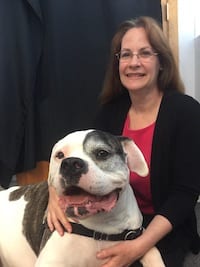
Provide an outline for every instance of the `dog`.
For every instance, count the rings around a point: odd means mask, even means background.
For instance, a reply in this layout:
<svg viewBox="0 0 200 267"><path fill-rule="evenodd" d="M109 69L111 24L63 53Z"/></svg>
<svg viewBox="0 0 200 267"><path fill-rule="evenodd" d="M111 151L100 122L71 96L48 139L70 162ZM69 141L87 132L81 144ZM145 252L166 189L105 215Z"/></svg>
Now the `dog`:
<svg viewBox="0 0 200 267"><path fill-rule="evenodd" d="M3 267L100 267L104 262L96 258L96 253L101 249L122 242L136 238L142 233L142 217L132 190L129 184L129 176L130 170L144 177L148 174L148 168L142 153L132 140L121 136L115 136L105 132L91 129L71 133L56 143L52 150L50 161L48 181L37 184L11 188L0 191L0 257ZM72 225L72 233L66 233L62 237L55 231L44 241L45 224L44 219L48 201L48 185L54 186L59 196L61 209L63 209ZM165 267L158 249L154 247L145 254L140 260L144 267Z"/></svg>

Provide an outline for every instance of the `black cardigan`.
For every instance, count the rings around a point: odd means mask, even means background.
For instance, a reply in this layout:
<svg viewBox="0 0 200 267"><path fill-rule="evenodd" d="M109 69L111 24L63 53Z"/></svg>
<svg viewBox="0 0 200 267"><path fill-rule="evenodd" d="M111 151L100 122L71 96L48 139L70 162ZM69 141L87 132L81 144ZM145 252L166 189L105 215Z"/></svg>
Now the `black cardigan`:
<svg viewBox="0 0 200 267"><path fill-rule="evenodd" d="M172 223L174 231L178 225L183 229L184 233L189 232L188 237L196 241L194 245L196 251L200 244L197 234L196 219L194 209L197 199L200 193L200 172L199 168L200 164L200 104L190 96L185 95L172 91L170 91L163 96L156 122L154 134L153 138L150 173L151 181L151 187L153 203L156 213L165 216ZM130 104L130 99L128 94L124 94L109 103L101 107L95 121L95 128L113 133L113 134L118 135L122 133L124 123Z"/></svg>

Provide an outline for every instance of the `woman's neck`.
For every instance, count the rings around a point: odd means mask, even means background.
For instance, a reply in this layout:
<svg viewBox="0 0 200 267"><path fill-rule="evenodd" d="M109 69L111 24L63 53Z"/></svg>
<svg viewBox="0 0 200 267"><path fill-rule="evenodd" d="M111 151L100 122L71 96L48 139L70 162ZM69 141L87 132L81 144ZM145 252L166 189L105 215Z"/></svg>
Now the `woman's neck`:
<svg viewBox="0 0 200 267"><path fill-rule="evenodd" d="M129 91L129 93L131 101L131 108L133 108L137 113L144 112L151 112L151 110L153 110L158 106L160 106L160 103L162 99L163 93L157 89L147 92L141 91Z"/></svg>
<svg viewBox="0 0 200 267"><path fill-rule="evenodd" d="M155 122L157 117L160 105L162 99L163 93L157 90L155 90L155 91L145 95L139 92L131 92L130 94L131 102L131 106L129 110L130 124L130 128L133 129L138 129L143 128Z"/></svg>

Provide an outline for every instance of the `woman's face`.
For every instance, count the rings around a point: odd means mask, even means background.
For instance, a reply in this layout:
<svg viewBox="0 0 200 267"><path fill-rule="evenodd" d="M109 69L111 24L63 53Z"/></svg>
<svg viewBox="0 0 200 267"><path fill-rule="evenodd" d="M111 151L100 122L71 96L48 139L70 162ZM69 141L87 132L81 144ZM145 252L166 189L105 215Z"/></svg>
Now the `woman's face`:
<svg viewBox="0 0 200 267"><path fill-rule="evenodd" d="M121 46L121 50L119 62L119 74L121 82L125 88L126 88L131 92L141 90L152 90L157 89L157 79L160 67L158 56L152 48L147 38L145 30L142 28L134 28L127 31L122 40Z"/></svg>

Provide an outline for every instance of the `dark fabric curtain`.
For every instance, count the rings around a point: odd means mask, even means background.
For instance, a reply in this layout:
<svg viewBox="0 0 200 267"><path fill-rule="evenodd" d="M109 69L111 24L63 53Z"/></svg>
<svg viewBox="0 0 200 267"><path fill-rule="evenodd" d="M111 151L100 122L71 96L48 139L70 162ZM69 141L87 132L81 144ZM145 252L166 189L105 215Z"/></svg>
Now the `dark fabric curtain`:
<svg viewBox="0 0 200 267"><path fill-rule="evenodd" d="M0 120L1 124L0 133L0 183L6 187L9 183L12 174L34 168L36 161L49 160L51 150L54 143L68 133L75 130L90 127L96 110L98 95L101 89L109 53L111 39L116 29L123 20L142 15L152 16L161 22L161 3L157 0L106 0L75 0L0 0Z"/></svg>
<svg viewBox="0 0 200 267"><path fill-rule="evenodd" d="M33 5L28 1L14 0L0 0L0 184L7 187L11 178L17 171L26 169L33 168L36 160L35 131L35 88L37 77L37 72L43 47L43 27L41 20L40 5L36 6L37 0Z"/></svg>

